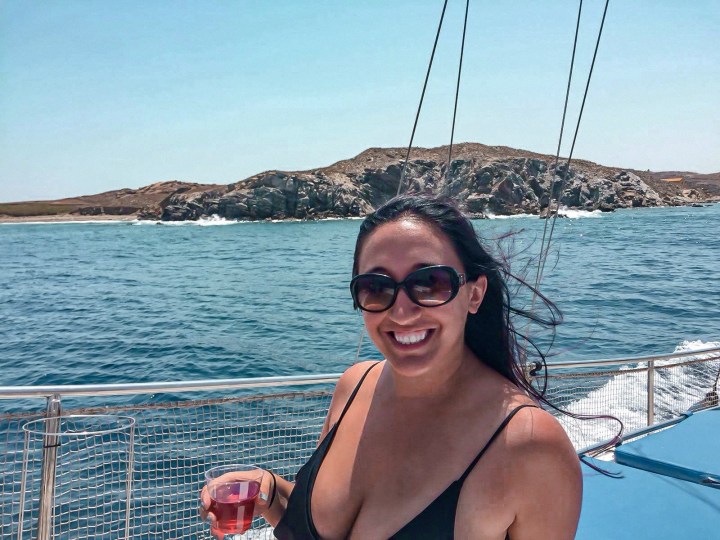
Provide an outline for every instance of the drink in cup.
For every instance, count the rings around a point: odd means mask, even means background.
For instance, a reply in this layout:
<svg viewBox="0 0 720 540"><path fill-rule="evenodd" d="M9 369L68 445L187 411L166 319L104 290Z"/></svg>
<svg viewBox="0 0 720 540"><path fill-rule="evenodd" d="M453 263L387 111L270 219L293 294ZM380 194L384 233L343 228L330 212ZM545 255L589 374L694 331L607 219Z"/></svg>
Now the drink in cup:
<svg viewBox="0 0 720 540"><path fill-rule="evenodd" d="M218 540L224 540L225 535L233 535L242 533L250 528L254 515L255 504L260 491L264 470L248 465L229 465L216 467L206 471L206 483L211 502L208 511L216 516L216 521L211 526L211 535Z"/></svg>

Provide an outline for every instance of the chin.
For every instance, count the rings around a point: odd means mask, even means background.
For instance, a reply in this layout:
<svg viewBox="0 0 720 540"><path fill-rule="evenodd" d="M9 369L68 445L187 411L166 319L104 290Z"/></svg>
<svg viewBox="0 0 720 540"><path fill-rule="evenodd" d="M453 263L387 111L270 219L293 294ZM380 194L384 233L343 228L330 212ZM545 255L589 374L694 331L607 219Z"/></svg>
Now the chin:
<svg viewBox="0 0 720 540"><path fill-rule="evenodd" d="M421 354L403 354L396 351L392 351L384 356L393 371L403 376L412 377L420 376L430 371L437 360L435 355Z"/></svg>

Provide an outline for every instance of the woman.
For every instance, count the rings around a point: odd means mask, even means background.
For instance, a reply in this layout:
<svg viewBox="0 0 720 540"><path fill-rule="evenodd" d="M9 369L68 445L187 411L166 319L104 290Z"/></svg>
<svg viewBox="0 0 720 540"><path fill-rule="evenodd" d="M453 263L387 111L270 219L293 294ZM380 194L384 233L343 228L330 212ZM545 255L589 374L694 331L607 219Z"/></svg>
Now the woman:
<svg viewBox="0 0 720 540"><path fill-rule="evenodd" d="M439 538L560 540L573 538L580 511L582 484L578 458L565 433L553 416L539 408L530 396L519 365L520 350L514 337L502 268L483 249L469 220L449 201L409 195L394 198L364 220L357 240L351 290L355 306L361 309L368 334L385 358L382 362L365 362L350 367L338 381L316 452L298 474L294 484L270 474L265 488L270 496L256 506L281 539L435 539Z"/></svg>

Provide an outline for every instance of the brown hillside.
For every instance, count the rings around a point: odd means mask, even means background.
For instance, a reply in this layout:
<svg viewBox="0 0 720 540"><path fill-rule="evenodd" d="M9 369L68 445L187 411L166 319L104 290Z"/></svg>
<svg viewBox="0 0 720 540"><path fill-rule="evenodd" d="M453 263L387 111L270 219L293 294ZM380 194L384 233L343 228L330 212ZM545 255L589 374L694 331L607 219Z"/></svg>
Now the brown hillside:
<svg viewBox="0 0 720 540"><path fill-rule="evenodd" d="M158 182L138 189L121 189L102 193L48 201L32 201L0 204L0 219L7 221L34 219L130 219L139 215L148 217L161 215L166 207L201 198L219 199L236 189L257 190L276 174L286 177L312 176L347 190L359 189L354 183L370 171L379 174L377 182L391 177L404 160L406 148L370 148L350 159L342 160L327 166L307 171L268 171L248 178L231 185L203 184L175 181ZM682 200L689 190L695 190L694 200L720 200L720 173L704 174L680 171L651 172L610 167L579 159L573 160L572 168L588 178L599 177L612 178L621 171L628 171L635 174L665 200ZM452 161L474 162L478 165L521 159L542 160L549 168L554 162L554 156L502 146L490 146L477 143L461 143L453 146ZM448 146L434 148L413 148L409 159L417 167L423 168L425 162L435 167L447 162ZM682 176L683 183L667 183L662 179ZM408 181L413 174L410 167L408 171Z"/></svg>

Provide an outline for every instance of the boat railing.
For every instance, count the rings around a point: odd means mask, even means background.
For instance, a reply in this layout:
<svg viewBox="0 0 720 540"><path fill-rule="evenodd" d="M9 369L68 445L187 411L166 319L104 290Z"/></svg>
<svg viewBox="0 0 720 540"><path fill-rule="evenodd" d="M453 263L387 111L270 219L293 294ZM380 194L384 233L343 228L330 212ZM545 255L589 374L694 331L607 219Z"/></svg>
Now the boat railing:
<svg viewBox="0 0 720 540"><path fill-rule="evenodd" d="M17 540L151 538L185 539L210 538L198 515L198 497L204 471L211 466L233 462L254 463L291 479L315 447L338 374L153 383L0 387L0 508L0 537ZM529 364L527 374L537 388L546 384L546 397L559 408L581 415L611 415L622 421L627 432L676 418L689 408L717 404L717 389L720 370L720 347L669 354L617 359L553 363L546 368ZM608 418L580 420L558 413L558 417L578 450L616 436L619 424ZM247 538L271 538L268 527L259 519ZM100 424L77 428L90 417ZM43 430L29 428L42 419Z"/></svg>

